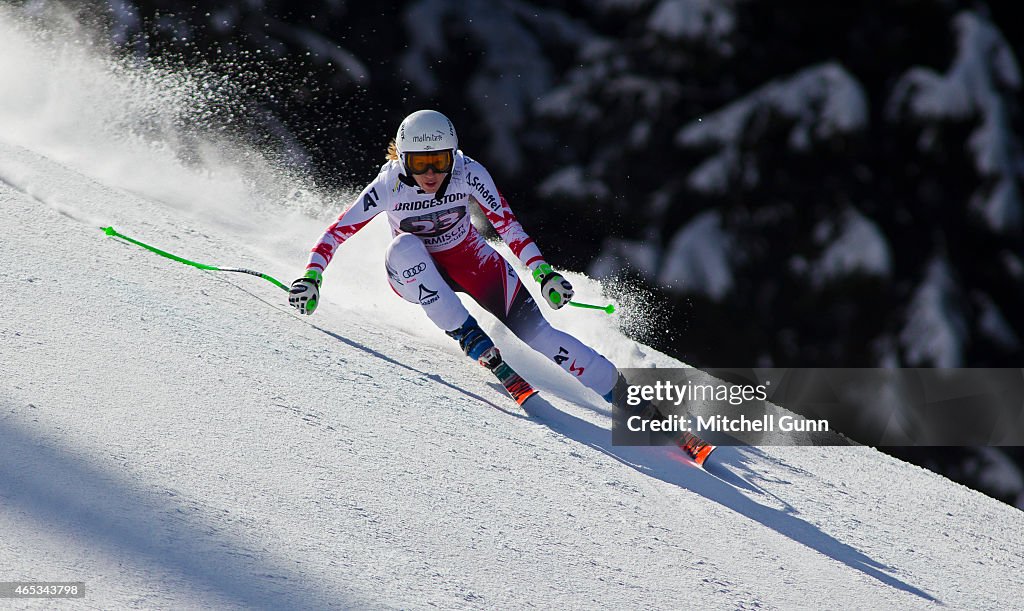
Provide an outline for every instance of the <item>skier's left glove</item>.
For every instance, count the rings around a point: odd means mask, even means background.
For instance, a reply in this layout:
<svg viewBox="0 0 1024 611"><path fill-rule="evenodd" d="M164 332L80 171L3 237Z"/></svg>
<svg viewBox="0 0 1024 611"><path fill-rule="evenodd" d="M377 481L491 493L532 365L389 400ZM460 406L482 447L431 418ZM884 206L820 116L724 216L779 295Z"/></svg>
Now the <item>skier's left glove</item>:
<svg viewBox="0 0 1024 611"><path fill-rule="evenodd" d="M541 286L541 292L548 304L554 309L558 309L569 303L574 295L574 291L572 286L564 277L553 270L550 265L543 263L536 268L533 273L534 278Z"/></svg>
<svg viewBox="0 0 1024 611"><path fill-rule="evenodd" d="M292 283L289 293L289 304L299 310L302 314L311 315L316 310L319 299L319 287L322 281L322 274L315 269L311 269L306 271L305 275Z"/></svg>

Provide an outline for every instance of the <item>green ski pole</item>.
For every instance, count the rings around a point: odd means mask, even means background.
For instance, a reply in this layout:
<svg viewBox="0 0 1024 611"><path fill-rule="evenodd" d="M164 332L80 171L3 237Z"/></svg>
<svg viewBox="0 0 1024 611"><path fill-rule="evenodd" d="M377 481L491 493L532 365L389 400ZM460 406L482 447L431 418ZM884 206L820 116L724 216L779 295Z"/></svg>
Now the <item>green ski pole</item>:
<svg viewBox="0 0 1024 611"><path fill-rule="evenodd" d="M573 301L569 301L569 305L574 306L579 308L594 309L603 311L607 313L607 314L611 314L615 312L615 308L613 304L610 304L606 306L595 305Z"/></svg>
<svg viewBox="0 0 1024 611"><path fill-rule="evenodd" d="M240 268L230 268L214 266L195 262L183 258L159 249L134 239L118 232L112 227L102 227L101 229L109 236L116 237L128 242L134 244L161 256L199 269L210 271L235 272L248 274L262 278L274 284L286 292L290 289L279 281L271 276L257 271Z"/></svg>

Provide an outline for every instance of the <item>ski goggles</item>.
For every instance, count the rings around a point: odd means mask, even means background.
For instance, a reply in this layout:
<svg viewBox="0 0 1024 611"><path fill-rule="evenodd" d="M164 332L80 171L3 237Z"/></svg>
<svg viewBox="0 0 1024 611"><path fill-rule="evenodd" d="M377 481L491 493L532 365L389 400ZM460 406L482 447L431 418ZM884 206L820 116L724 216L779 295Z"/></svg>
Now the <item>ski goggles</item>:
<svg viewBox="0 0 1024 611"><path fill-rule="evenodd" d="M423 152L410 152L405 154L405 164L408 170L411 174L418 175L426 173L431 168L438 173L446 173L450 172L453 164L453 153L450 149L441 151Z"/></svg>

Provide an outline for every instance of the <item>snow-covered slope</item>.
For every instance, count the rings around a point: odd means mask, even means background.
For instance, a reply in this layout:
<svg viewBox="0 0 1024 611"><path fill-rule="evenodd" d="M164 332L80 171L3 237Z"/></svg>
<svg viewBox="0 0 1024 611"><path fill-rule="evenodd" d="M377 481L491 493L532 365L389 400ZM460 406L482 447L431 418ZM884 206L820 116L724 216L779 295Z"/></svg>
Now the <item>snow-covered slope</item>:
<svg viewBox="0 0 1024 611"><path fill-rule="evenodd" d="M387 227L376 221L342 250L327 274L323 306L312 319L294 315L278 288L250 276L199 272L103 235L102 224L197 261L255 268L287 281L301 271L309 247L331 215L305 185L241 145L192 140L187 161L173 140L174 123L141 136L133 127L167 108L156 101L140 110L124 75L74 47L42 47L0 14L0 83L19 83L0 94L0 523L0 580L85 581L87 597L60 605L75 608L580 607L828 608L1013 607L1024 593L1024 513L868 448L720 448L709 474L688 464L671 448L613 448L602 401L491 326L506 355L544 391L524 413L416 309L389 291L381 262ZM610 318L562 310L550 319L591 342L621 366L681 365L622 336ZM600 285L575 275L582 297L600 301ZM169 99L179 86L131 76Z"/></svg>

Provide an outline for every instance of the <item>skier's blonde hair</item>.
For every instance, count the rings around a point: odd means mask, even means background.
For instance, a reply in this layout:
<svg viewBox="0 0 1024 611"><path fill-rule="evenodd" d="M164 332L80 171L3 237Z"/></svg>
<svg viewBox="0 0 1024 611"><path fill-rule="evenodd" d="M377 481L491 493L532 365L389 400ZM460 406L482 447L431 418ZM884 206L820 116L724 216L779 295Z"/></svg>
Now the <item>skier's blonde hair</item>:
<svg viewBox="0 0 1024 611"><path fill-rule="evenodd" d="M388 160L395 161L399 159L396 142L393 138L389 143L386 157Z"/></svg>

